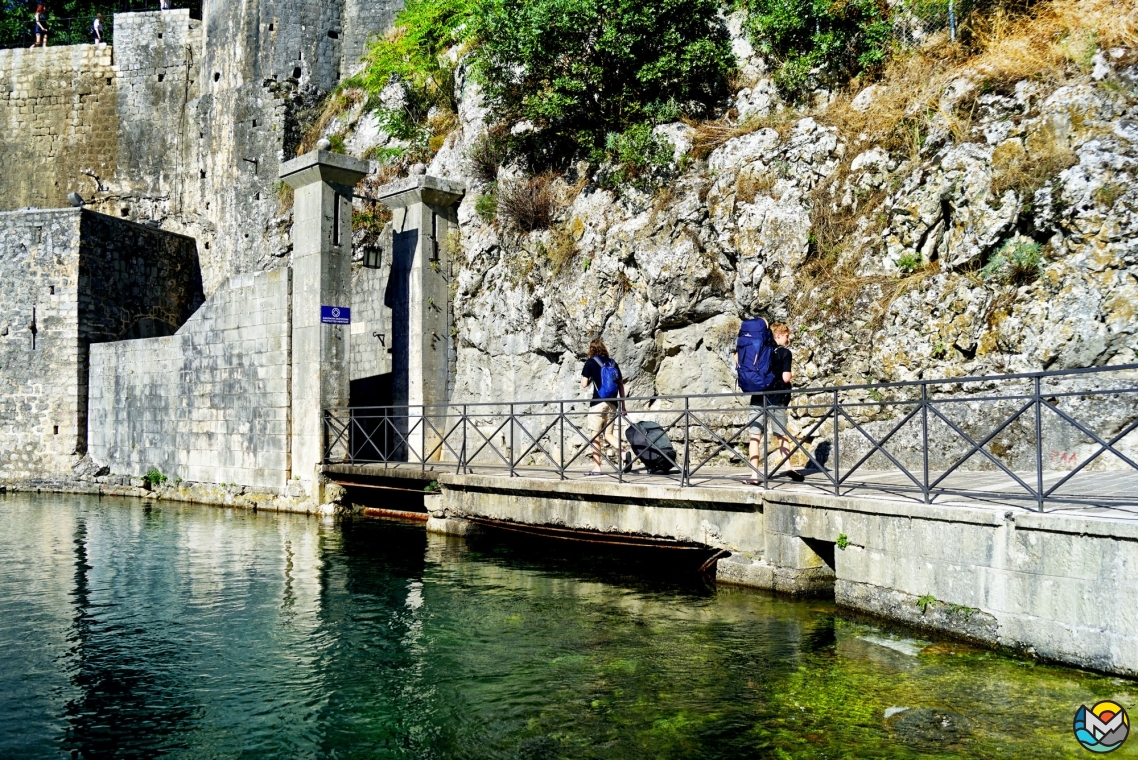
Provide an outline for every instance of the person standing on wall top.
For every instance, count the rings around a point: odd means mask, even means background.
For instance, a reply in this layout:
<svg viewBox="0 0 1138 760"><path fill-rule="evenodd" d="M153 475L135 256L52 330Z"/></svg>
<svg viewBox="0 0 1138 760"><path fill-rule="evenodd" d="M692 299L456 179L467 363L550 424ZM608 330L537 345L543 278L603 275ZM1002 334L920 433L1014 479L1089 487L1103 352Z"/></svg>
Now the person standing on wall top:
<svg viewBox="0 0 1138 760"><path fill-rule="evenodd" d="M91 30L92 32L94 44L99 45L104 44L102 28L103 14L99 13L93 21Z"/></svg>
<svg viewBox="0 0 1138 760"><path fill-rule="evenodd" d="M32 48L39 46L46 47L48 40L48 30L46 16L46 9L43 4L38 5L34 15L34 27L35 41L31 47Z"/></svg>
<svg viewBox="0 0 1138 760"><path fill-rule="evenodd" d="M587 427L591 437L589 442L593 450L594 469L587 475L596 476L606 474L601 470L603 438L617 452L617 456L626 472L631 468L631 452L623 452L620 441L613 428L617 415L625 412L624 401L625 391L623 379L619 366L609 355L606 346L600 338L596 338L589 344L589 355L582 370L582 389L594 386Z"/></svg>

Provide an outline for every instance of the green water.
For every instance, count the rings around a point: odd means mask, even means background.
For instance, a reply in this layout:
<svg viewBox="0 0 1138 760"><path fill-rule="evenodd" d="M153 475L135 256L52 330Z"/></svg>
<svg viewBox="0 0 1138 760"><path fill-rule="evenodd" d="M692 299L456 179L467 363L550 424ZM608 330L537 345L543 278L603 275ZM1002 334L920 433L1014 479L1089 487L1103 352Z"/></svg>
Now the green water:
<svg viewBox="0 0 1138 760"><path fill-rule="evenodd" d="M716 587L647 560L575 554L556 545L474 544L426 535L421 525L362 519L347 521L83 497L0 495L0 757L562 758L1091 757L1071 737L1076 707L1110 697L1138 710L1138 683L1026 661L857 620L826 602L797 602L761 593ZM1138 740L1133 737L1111 757L1138 757Z"/></svg>

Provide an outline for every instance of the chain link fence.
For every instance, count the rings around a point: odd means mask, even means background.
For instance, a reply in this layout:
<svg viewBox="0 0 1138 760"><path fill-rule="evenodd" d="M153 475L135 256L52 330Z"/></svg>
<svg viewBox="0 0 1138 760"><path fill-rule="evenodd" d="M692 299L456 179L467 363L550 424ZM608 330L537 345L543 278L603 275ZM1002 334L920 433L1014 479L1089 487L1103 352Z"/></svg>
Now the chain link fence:
<svg viewBox="0 0 1138 760"><path fill-rule="evenodd" d="M902 47L918 47L929 43L939 37L954 42L958 39L961 25L975 7L977 0L902 0L893 7L892 18L895 38Z"/></svg>

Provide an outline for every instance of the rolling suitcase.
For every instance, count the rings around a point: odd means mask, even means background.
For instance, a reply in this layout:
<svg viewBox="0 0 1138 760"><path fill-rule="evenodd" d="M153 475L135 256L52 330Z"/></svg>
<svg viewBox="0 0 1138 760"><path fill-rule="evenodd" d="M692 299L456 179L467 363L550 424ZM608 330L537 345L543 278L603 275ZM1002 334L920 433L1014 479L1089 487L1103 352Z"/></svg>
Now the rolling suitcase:
<svg viewBox="0 0 1138 760"><path fill-rule="evenodd" d="M674 448L662 427L651 420L637 423L629 423L626 434L631 449L651 474L666 474L677 467L677 456Z"/></svg>

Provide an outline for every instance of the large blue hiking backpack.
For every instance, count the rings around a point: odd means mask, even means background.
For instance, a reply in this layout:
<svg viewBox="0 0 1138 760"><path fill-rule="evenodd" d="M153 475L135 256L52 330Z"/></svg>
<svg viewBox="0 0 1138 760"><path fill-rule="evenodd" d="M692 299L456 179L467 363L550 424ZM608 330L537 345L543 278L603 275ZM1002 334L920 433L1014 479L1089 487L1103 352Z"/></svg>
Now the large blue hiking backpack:
<svg viewBox="0 0 1138 760"><path fill-rule="evenodd" d="M775 376L771 368L772 351L775 345L772 334L765 320L760 318L742 321L737 340L737 367L739 386L744 393L758 393L770 389L774 386Z"/></svg>
<svg viewBox="0 0 1138 760"><path fill-rule="evenodd" d="M616 398L619 394L619 384L620 374L616 364L611 358L605 357L595 357L601 366L600 373L600 383L597 390L599 398L606 399L611 399Z"/></svg>

